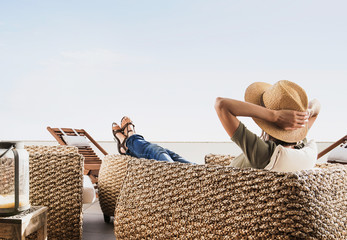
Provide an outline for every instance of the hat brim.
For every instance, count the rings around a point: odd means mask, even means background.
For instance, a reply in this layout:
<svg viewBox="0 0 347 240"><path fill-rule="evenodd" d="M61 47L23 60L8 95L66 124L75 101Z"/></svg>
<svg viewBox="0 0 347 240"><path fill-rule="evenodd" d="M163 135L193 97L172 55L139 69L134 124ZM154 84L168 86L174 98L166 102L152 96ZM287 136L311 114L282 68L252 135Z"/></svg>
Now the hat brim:
<svg viewBox="0 0 347 240"><path fill-rule="evenodd" d="M295 130L285 130L277 126L275 123L256 118L252 118L258 126L268 134L273 137L282 141L290 143L294 143L304 139L306 137L308 130L308 125L306 124L304 128L300 128ZM255 82L248 87L245 92L245 101L258 105L262 106L261 101L262 96L266 90L272 87L272 85L264 82Z"/></svg>

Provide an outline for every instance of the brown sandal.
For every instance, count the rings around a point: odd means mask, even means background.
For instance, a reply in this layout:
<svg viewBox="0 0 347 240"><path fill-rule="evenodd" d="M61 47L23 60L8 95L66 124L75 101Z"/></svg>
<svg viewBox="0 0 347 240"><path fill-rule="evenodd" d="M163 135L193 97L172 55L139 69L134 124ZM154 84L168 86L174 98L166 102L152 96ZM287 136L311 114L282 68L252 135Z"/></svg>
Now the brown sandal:
<svg viewBox="0 0 347 240"><path fill-rule="evenodd" d="M127 139L129 132L134 132L135 134L135 126L130 118L126 116L124 116L121 120L121 129L123 133L126 137ZM128 130L129 125L132 125L133 127L133 129ZM126 135L125 133L125 129L127 130Z"/></svg>
<svg viewBox="0 0 347 240"><path fill-rule="evenodd" d="M114 136L114 138L117 142L118 152L122 155L126 155L126 153L127 149L125 145L127 138L127 136L125 136L125 138L121 143L121 141L117 136L116 134L118 133L122 133L123 135L123 130L121 128L116 122L112 123L112 132ZM123 149L125 151L120 151Z"/></svg>

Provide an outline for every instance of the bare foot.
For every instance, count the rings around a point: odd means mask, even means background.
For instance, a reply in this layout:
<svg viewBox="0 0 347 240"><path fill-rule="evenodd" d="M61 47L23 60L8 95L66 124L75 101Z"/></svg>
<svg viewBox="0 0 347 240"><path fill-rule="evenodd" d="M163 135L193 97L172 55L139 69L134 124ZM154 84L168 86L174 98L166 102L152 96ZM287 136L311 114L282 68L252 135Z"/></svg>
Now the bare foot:
<svg viewBox="0 0 347 240"><path fill-rule="evenodd" d="M112 132L116 141L117 141L118 145L118 152L124 156L127 150L126 143L126 136L122 133L122 129L121 128L117 123L113 123L112 126Z"/></svg>
<svg viewBox="0 0 347 240"><path fill-rule="evenodd" d="M135 134L135 130L134 126L135 127L133 123L129 117L125 116L124 116L121 121L121 129L123 129L123 132L126 137L127 138L134 134Z"/></svg>

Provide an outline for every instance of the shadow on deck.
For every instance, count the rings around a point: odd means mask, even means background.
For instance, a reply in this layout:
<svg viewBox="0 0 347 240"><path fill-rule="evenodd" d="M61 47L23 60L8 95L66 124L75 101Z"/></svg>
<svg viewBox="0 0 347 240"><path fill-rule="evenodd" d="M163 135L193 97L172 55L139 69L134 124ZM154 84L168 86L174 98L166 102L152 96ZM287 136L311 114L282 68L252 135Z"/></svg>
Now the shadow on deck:
<svg viewBox="0 0 347 240"><path fill-rule="evenodd" d="M102 211L100 207L98 199L92 204L85 204L83 207L83 240L115 240L114 229L113 223L105 223L104 220Z"/></svg>

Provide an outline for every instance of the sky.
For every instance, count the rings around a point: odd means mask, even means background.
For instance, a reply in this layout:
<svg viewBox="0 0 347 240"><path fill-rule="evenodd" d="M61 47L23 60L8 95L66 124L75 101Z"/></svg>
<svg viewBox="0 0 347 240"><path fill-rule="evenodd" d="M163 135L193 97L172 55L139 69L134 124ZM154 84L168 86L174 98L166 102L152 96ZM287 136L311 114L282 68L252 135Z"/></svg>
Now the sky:
<svg viewBox="0 0 347 240"><path fill-rule="evenodd" d="M166 1L160 0L98 1L82 0L0 1L0 140L54 140L47 130L47 126L54 127L83 128L98 141L113 141L111 125L127 115L135 122L136 131L151 141L231 141L219 121L214 109L215 97L225 97L243 100L246 87L256 81L272 83L285 79L295 82L305 89L309 98L317 98L323 106L316 122L307 136L320 141L335 141L346 134L347 109L345 100L347 89L347 1L275 0L198 0L184 0ZM259 128L248 118L240 118L251 131L260 134Z"/></svg>

